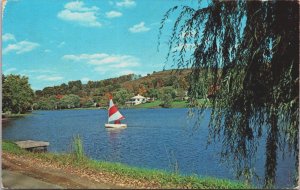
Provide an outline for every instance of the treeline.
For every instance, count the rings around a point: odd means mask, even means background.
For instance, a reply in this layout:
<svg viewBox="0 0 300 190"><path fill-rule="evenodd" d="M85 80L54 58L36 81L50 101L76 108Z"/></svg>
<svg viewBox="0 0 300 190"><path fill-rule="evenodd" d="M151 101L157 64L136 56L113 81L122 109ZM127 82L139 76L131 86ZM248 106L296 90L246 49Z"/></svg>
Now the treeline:
<svg viewBox="0 0 300 190"><path fill-rule="evenodd" d="M174 73L171 71L164 71L160 72L154 72L143 77L133 74L125 75L120 77L97 81L88 81L87 84L82 84L81 80L71 81L66 84L64 83L58 86L46 87L42 90L37 90L35 93L36 96L34 102L33 109L59 109L95 107L106 107L108 100L108 94L112 94L116 103L120 106L124 106L126 101L135 95L139 94L151 98L165 100L166 104L162 105L166 107L170 104L169 102L175 99L182 99L186 96L186 92L188 88L188 71L184 71L182 74Z"/></svg>
<svg viewBox="0 0 300 190"><path fill-rule="evenodd" d="M124 106L126 101L138 94L148 97L162 100L162 107L169 107L172 101L177 100L182 100L187 95L188 85L188 79L190 71L185 70L181 73L174 73L171 71L154 72L144 77L139 75L131 74L109 79L97 81L88 81L87 84L82 84L81 80L71 81L55 86L45 88L34 92L31 88L27 76L13 75L2 75L3 103L3 113L24 113L29 110L36 109L50 110L59 109L81 108L98 107L107 107L108 95L112 94L116 103L120 106Z"/></svg>
<svg viewBox="0 0 300 190"><path fill-rule="evenodd" d="M70 81L66 84L64 83L58 86L46 87L42 90L37 90L35 93L36 97L33 105L34 109L44 109L48 110L57 109L63 109L76 108L83 107L81 108L94 107L103 107L107 106L108 97L107 95L111 93L115 94L117 97L124 98L124 94L127 98L129 96L128 91L124 92L120 84L126 81L129 81L142 77L134 74L130 74L114 78L98 81L88 81L87 84L82 84L81 80ZM116 94L119 90L121 92Z"/></svg>

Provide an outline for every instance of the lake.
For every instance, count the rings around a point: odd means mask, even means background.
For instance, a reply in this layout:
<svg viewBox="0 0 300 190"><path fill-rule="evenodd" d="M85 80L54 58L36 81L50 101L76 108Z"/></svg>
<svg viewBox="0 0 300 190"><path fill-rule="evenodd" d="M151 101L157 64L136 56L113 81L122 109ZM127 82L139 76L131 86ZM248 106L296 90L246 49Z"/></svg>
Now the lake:
<svg viewBox="0 0 300 190"><path fill-rule="evenodd" d="M83 142L85 153L93 159L124 163L133 166L171 171L174 171L176 163L178 164L178 169L181 174L196 174L200 176L209 176L230 179L234 179L234 172L230 166L219 162L220 158L219 155L221 144L217 142L207 147L208 130L207 125L210 114L210 110L206 111L200 127L193 129L196 118L187 118L188 109L125 109L121 111L126 118L124 121L129 126L125 129L121 130L109 130L104 128L104 125L107 121L107 110L72 110L50 111L34 111L31 115L21 118L11 120L8 122L3 123L2 134L2 139L13 140L26 140L30 139L35 140L49 141L50 143L48 150L52 152L67 152L71 151L72 138L79 134ZM277 187L293 187L294 159L286 155L284 160L280 157L278 158L277 181ZM263 154L264 146L260 146L258 150L257 161L255 167L257 174L262 178L264 174L264 165L265 155Z"/></svg>

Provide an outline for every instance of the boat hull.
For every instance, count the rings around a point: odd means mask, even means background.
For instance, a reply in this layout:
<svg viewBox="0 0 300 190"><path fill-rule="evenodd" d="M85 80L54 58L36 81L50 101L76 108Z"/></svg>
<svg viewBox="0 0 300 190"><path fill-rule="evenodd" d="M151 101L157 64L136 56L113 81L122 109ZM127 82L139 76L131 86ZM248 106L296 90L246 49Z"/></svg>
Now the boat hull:
<svg viewBox="0 0 300 190"><path fill-rule="evenodd" d="M127 124L105 124L105 127L108 128L127 128Z"/></svg>

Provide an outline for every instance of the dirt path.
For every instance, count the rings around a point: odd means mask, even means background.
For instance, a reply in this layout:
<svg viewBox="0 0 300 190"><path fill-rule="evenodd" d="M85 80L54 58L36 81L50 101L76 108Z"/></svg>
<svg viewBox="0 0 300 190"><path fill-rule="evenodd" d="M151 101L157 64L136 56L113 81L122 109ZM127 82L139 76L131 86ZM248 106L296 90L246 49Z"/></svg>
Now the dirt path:
<svg viewBox="0 0 300 190"><path fill-rule="evenodd" d="M52 188L60 189L64 188L81 189L88 189L92 188L97 189L116 189L125 188L125 186L120 184L119 185L115 185L111 183L107 176L102 178L101 173L83 172L71 168L65 167L60 167L52 163L46 163L38 159L19 156L14 155L6 153L2 153L2 165L3 173L2 171L3 183L4 187L9 188L28 188L26 189L37 188L41 189L49 188L54 189Z"/></svg>
<svg viewBox="0 0 300 190"><path fill-rule="evenodd" d="M50 189L63 189L63 187L53 184L39 180L40 179L33 178L18 172L7 170L2 170L2 183L3 183L5 188L14 189L20 189L24 188L29 189L43 189L41 188Z"/></svg>

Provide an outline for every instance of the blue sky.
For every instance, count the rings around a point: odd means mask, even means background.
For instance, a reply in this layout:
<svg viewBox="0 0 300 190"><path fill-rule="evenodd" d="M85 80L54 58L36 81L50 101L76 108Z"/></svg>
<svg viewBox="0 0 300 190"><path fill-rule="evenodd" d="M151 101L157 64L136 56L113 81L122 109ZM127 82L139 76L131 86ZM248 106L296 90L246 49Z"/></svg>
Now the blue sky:
<svg viewBox="0 0 300 190"><path fill-rule="evenodd" d="M170 0L85 0L76 1L54 0L8 0L4 12L2 33L2 70L4 74L19 74L28 76L32 88L36 90L49 86L57 85L73 80L82 80L83 84L90 80L100 80L132 73L144 75L163 69L167 50L166 41L169 34L168 29L174 24L171 18L168 22L161 41L159 52L157 51L159 23L167 10L175 5L185 5L196 6L198 1Z"/></svg>

